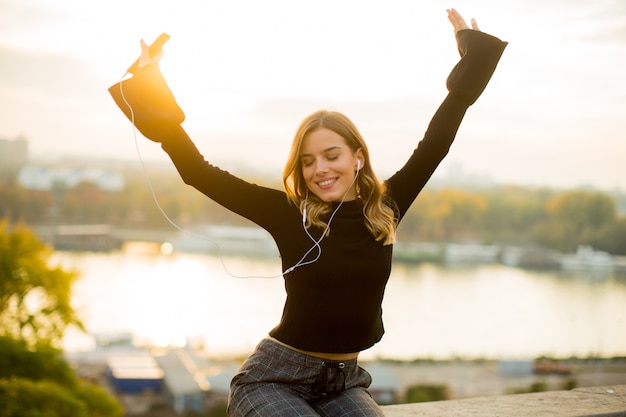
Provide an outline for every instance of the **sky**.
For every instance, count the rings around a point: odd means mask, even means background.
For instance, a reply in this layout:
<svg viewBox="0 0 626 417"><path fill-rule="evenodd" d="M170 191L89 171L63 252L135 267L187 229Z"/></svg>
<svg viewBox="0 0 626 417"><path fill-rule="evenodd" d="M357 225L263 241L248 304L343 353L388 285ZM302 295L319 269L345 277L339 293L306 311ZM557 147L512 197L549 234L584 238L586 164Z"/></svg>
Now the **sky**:
<svg viewBox="0 0 626 417"><path fill-rule="evenodd" d="M239 0L225 1L203 0L118 0L96 1L62 0L0 0L0 138L27 137L32 156L43 157L113 158L138 161L133 129L109 96L106 88L119 81L139 52L139 38L150 42L163 31L171 35L160 66L187 117L183 125L207 159L236 174L244 165L280 175L295 131L303 117L323 107L343 112L355 122L368 142L374 168L382 179L403 164L421 138L433 113L446 95L445 79L459 58L446 8L454 7L467 19L476 17L481 30L510 42L492 79L479 101L469 109L451 151L437 174L453 170L484 175L499 183L556 187L590 186L610 190L626 190L626 85L623 75L626 64L626 0L456 0L392 0L386 1L354 0ZM139 154L147 161L168 161L159 145L138 137Z"/></svg>

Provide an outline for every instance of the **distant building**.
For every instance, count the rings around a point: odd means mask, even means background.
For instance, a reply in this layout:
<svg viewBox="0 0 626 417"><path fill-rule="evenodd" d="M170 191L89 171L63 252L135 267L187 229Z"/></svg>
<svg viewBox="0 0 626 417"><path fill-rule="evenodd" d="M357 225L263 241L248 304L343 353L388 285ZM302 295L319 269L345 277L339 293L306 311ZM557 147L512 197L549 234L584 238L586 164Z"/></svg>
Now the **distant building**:
<svg viewBox="0 0 626 417"><path fill-rule="evenodd" d="M125 180L122 174L109 169L97 168L53 167L45 166L29 166L21 169L18 175L18 181L24 188L51 191L56 187L60 187L66 189L72 188L82 182L89 182L95 184L101 189L105 191L119 191L123 190L126 184Z"/></svg>
<svg viewBox="0 0 626 417"><path fill-rule="evenodd" d="M28 161L28 142L26 138L20 136L13 140L5 139L0 139L0 170L12 170L22 168Z"/></svg>
<svg viewBox="0 0 626 417"><path fill-rule="evenodd" d="M161 392L163 383L164 373L150 352L137 350L132 352L109 354L106 361L106 373L110 384L117 394L157 394Z"/></svg>
<svg viewBox="0 0 626 417"><path fill-rule="evenodd" d="M197 354L188 348L170 349L154 356L164 373L163 394L165 400L177 413L182 414L189 412L201 413L214 406L221 404L226 404L230 386L230 381L238 370L239 364L229 363L217 363Z"/></svg>

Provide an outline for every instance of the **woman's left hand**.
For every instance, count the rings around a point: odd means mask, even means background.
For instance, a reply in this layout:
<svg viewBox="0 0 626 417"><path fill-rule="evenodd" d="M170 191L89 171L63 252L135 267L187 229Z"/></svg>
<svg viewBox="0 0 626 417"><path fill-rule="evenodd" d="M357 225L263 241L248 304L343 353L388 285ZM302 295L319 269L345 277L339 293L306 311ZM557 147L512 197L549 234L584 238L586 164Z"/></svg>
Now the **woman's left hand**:
<svg viewBox="0 0 626 417"><path fill-rule="evenodd" d="M449 20L452 24L454 28L455 33L461 30L466 29L470 29L470 26L466 23L464 19L456 10L457 9L451 8L453 9L447 9L448 17ZM475 30L479 30L476 20L473 17L471 20L471 29Z"/></svg>
<svg viewBox="0 0 626 417"><path fill-rule="evenodd" d="M138 68L141 68L152 63L158 63L163 55L162 49L156 56L152 57L150 56L148 44L142 39L140 40L141 50L141 55L140 55Z"/></svg>

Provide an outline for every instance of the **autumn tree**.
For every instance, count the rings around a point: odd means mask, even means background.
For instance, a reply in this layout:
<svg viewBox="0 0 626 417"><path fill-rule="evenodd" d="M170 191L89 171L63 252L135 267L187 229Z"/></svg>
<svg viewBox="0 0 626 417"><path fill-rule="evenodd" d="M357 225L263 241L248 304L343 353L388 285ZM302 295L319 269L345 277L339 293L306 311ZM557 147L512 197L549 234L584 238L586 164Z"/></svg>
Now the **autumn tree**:
<svg viewBox="0 0 626 417"><path fill-rule="evenodd" d="M546 219L535 228L535 237L538 242L552 248L567 251L571 251L580 245L591 245L598 241L617 224L618 219L615 201L609 195L599 192L579 190L562 193L549 200L546 205Z"/></svg>
<svg viewBox="0 0 626 417"><path fill-rule="evenodd" d="M58 346L68 325L83 326L71 305L71 288L78 275L75 271L69 271L50 265L51 249L44 245L26 226L19 224L10 229L8 219L0 220L0 417L38 416L61 417L120 417L125 412L119 403L102 388L79 379L64 358Z"/></svg>
<svg viewBox="0 0 626 417"><path fill-rule="evenodd" d="M15 221L21 220L22 221L35 222L44 220L50 212L53 205L53 195L49 192L38 190L28 190L16 184L4 184L0 183L0 217L5 217Z"/></svg>
<svg viewBox="0 0 626 417"><path fill-rule="evenodd" d="M403 221L402 227L398 232L412 235L424 240L440 240L471 239L479 237L487 205L485 199L480 195L459 189L451 188L447 188L435 191L423 191L410 209ZM405 237L399 234L399 238Z"/></svg>
<svg viewBox="0 0 626 417"><path fill-rule="evenodd" d="M75 325L82 329L83 325L77 316L71 304L71 295L72 285L78 277L77 271L67 271L58 266L50 266L51 249L45 245L22 223L10 228L7 219L0 221L0 334L26 341L30 346L43 345L59 346L66 327L70 325Z"/></svg>

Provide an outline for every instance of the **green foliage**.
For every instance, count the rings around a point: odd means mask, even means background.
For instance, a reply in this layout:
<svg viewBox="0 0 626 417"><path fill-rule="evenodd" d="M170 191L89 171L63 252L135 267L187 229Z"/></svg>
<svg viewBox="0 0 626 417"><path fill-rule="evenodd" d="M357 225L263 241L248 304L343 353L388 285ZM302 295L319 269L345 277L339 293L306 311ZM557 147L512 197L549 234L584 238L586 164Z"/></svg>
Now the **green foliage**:
<svg viewBox="0 0 626 417"><path fill-rule="evenodd" d="M59 345L67 325L74 325L83 328L71 304L71 288L78 276L77 272L50 266L51 249L44 245L26 226L19 224L10 229L7 220L0 220L0 334L14 337L28 342L30 346L41 345Z"/></svg>
<svg viewBox="0 0 626 417"><path fill-rule="evenodd" d="M538 242L554 249L565 251L573 251L580 245L590 245L604 238L607 232L611 230L618 220L615 201L607 195L599 192L577 191L572 191L557 195L549 200L546 205L546 212L547 216L544 222L538 225L535 230L535 237Z"/></svg>
<svg viewBox="0 0 626 417"><path fill-rule="evenodd" d="M526 243L531 241L531 228L545 219L544 207L552 194L549 190L532 190L520 187L507 187L500 187L484 191L488 208L485 214L485 221L483 225L483 235L486 240L497 241L503 241L513 243Z"/></svg>
<svg viewBox="0 0 626 417"><path fill-rule="evenodd" d="M534 381L528 387L524 388L520 388L511 390L510 393L513 394L520 394L533 393L544 392L548 391L549 388L547 383L543 381Z"/></svg>
<svg viewBox="0 0 626 417"><path fill-rule="evenodd" d="M64 359L60 351L50 347L45 347L41 346L37 351L29 350L25 342L21 340L16 340L8 337L0 336L0 375L0 379L6 379L12 377L18 377L36 381L41 380L50 380L66 387L73 387L77 385L77 380L75 374L69 365Z"/></svg>
<svg viewBox="0 0 626 417"><path fill-rule="evenodd" d="M77 276L76 272L69 272L57 267L49 266L51 250L38 240L30 230L21 224L9 229L8 220L1 220L0 225L0 403L0 417L121 417L124 409L103 389L80 381L57 348L68 325L82 326L71 305L71 288Z"/></svg>
<svg viewBox="0 0 626 417"><path fill-rule="evenodd" d="M466 238L476 237L476 232L480 229L476 227L483 222L484 214L488 208L484 196L476 195L464 190L448 188L436 191L424 190L414 204L410 211L410 215L403 220L402 228L413 229L419 232L421 236L436 240L448 240L461 237Z"/></svg>
<svg viewBox="0 0 626 417"><path fill-rule="evenodd" d="M400 229L401 237L409 240L438 241L465 240L502 241L514 243L529 242L532 226L545 218L544 207L551 193L545 190L531 190L519 187L500 187L481 191L472 191L447 188L432 191L423 190L405 217Z"/></svg>
<svg viewBox="0 0 626 417"><path fill-rule="evenodd" d="M586 190L561 191L528 188L517 186L500 186L477 190L449 188L423 190L404 218L398 234L399 241L423 241L436 242L462 240L537 245L564 252L572 252L580 245L588 245L615 255L626 255L626 218L618 214L618 207L625 207L626 196ZM90 183L81 183L71 188L57 187L51 191L26 190L16 185L0 184L0 212L14 221L19 218L32 223L54 222L71 224L106 223L118 227L147 228L167 228L171 227L157 206L143 171L130 170L124 174L127 181L126 189L118 192L107 192ZM183 183L175 171L149 171L149 176L158 204L178 224L183 225L208 223L250 226L250 222L230 212ZM258 179L258 183L267 183L267 179ZM281 184L268 184L277 187Z"/></svg>
<svg viewBox="0 0 626 417"><path fill-rule="evenodd" d="M548 391L548 386L546 382L540 381L536 381L531 384L529 391L531 393L544 392Z"/></svg>
<svg viewBox="0 0 626 417"><path fill-rule="evenodd" d="M587 245L617 255L626 255L626 217L618 217L616 198L602 192L581 190L561 192L556 192L544 189L534 190L518 187L498 187L492 189L474 192L452 189L424 190L406 215L399 231L399 240L443 241L466 240L476 240L486 242L502 242L518 244L538 244L547 248L565 252L574 252L579 245Z"/></svg>
<svg viewBox="0 0 626 417"><path fill-rule="evenodd" d="M447 385L433 384L423 384L419 385L415 385L408 388L406 394L406 402L409 403L424 402L448 400L450 397L449 390Z"/></svg>
<svg viewBox="0 0 626 417"><path fill-rule="evenodd" d="M60 351L50 347L40 347L36 350L30 350L24 341L12 339L8 337L0 337L0 405L0 417L43 416L77 417L81 416L100 417L121 417L124 411L120 404L102 388L79 380L69 365L63 358Z"/></svg>
<svg viewBox="0 0 626 417"><path fill-rule="evenodd" d="M566 390L572 390L578 387L578 381L574 378L569 378L563 382L563 389Z"/></svg>
<svg viewBox="0 0 626 417"><path fill-rule="evenodd" d="M86 383L81 383L74 391L74 395L79 399L85 403L88 409L90 417L118 417L124 415L124 408L105 390L102 387Z"/></svg>
<svg viewBox="0 0 626 417"><path fill-rule="evenodd" d="M596 236L596 238L592 240L591 244L594 248L605 251L612 254L621 255L626 255L626 217L622 217L613 224L607 225L603 231Z"/></svg>
<svg viewBox="0 0 626 417"><path fill-rule="evenodd" d="M13 378L0 381L0 402L3 408L0 412L0 417L89 417L86 404L72 394L70 390L60 385L50 381L33 381L21 378Z"/></svg>

